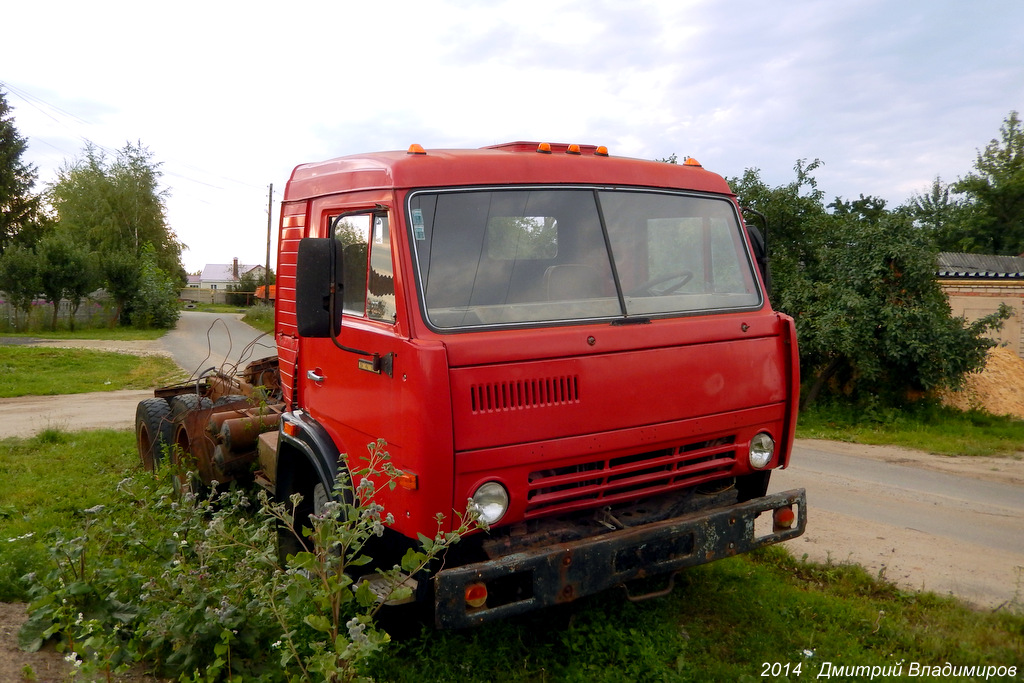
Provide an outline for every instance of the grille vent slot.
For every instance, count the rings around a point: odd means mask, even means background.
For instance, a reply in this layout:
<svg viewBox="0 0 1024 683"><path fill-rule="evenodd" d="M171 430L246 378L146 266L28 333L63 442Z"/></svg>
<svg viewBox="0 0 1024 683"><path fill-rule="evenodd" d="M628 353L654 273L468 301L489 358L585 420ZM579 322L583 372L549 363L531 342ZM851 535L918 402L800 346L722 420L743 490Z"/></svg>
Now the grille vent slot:
<svg viewBox="0 0 1024 683"><path fill-rule="evenodd" d="M609 504L622 501L642 492L649 495L695 485L732 472L736 459L735 434L703 441L680 444L674 447L605 459L595 460L529 473L527 518L590 506L599 501Z"/></svg>
<svg viewBox="0 0 1024 683"><path fill-rule="evenodd" d="M471 409L473 413L482 413L578 403L580 399L578 375L563 376L507 381L475 385L471 386Z"/></svg>

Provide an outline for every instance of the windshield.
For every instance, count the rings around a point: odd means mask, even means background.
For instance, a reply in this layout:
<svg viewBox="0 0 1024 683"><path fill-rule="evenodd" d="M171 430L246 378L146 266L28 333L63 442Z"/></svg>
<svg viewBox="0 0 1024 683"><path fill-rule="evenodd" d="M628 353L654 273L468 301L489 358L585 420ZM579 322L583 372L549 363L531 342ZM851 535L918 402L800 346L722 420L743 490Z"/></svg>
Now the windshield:
<svg viewBox="0 0 1024 683"><path fill-rule="evenodd" d="M732 202L724 198L652 191L536 188L416 192L409 199L411 232L416 257L418 283L428 321L438 329L460 329L487 326L582 321L606 318L671 316L759 307L762 301Z"/></svg>

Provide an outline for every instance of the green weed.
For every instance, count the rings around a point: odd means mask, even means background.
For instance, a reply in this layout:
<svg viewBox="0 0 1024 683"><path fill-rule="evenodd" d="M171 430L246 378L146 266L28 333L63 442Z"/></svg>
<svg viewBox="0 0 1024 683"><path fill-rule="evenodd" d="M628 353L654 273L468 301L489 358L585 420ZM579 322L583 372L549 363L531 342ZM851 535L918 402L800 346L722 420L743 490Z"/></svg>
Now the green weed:
<svg viewBox="0 0 1024 683"><path fill-rule="evenodd" d="M243 321L255 328L265 332L273 332L275 321L275 310L273 304L257 303L250 307L243 318Z"/></svg>
<svg viewBox="0 0 1024 683"><path fill-rule="evenodd" d="M970 610L953 599L903 590L855 565L805 562L777 547L682 572L670 596L633 604L617 589L559 607L460 632L424 631L399 643L375 642L381 649L367 659L338 661L336 654L364 636L373 645L371 621L352 620L361 604L329 552L302 555L288 577L276 567L273 534L286 509L271 518L258 516L259 502L246 490L221 491L212 498L175 497L172 483L140 472L129 432L88 432L0 442L0 586L10 586L3 599L25 599L28 584L17 577L35 571L34 626L24 634L28 642L50 634L69 648L72 638L82 666L101 678L138 659L188 681L282 681L303 674L296 661L317 662L323 672L356 661L345 673L396 682L467 681L759 681L765 663L789 664L791 673L766 680L815 680L825 664L883 666L904 663L1013 666L1024 667L1024 610L1016 603L991 614ZM368 518L370 531L387 516L379 510ZM315 588L335 576L329 591ZM334 605L347 601L334 619Z"/></svg>
<svg viewBox="0 0 1024 683"><path fill-rule="evenodd" d="M112 391L122 389L145 389L172 383L181 377L181 371L171 359L160 356L139 356L94 350L17 346L0 346L0 398L30 395L50 395Z"/></svg>
<svg viewBox="0 0 1024 683"><path fill-rule="evenodd" d="M976 411L963 412L931 401L918 401L901 407L859 406L834 401L820 403L801 413L798 423L797 436L804 438L818 438L860 443L896 445L946 455L968 455L999 456L1016 455L1024 451L1024 420Z"/></svg>

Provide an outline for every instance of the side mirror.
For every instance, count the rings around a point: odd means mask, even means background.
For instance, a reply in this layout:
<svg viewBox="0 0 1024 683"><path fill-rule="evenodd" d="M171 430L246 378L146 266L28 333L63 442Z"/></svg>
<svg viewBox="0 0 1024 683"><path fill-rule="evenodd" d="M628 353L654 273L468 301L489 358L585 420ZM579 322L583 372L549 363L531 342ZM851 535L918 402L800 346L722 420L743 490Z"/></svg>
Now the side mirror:
<svg viewBox="0 0 1024 683"><path fill-rule="evenodd" d="M343 248L339 240L328 238L302 238L299 243L296 265L296 311L298 334L305 337L330 337L340 329L342 318L342 293ZM334 312L334 320L330 319L332 308Z"/></svg>

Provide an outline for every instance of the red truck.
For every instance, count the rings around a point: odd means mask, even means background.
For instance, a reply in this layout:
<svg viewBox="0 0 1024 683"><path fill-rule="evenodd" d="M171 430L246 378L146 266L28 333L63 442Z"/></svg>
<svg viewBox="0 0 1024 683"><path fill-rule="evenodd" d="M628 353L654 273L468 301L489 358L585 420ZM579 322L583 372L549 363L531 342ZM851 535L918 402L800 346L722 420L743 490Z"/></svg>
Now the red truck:
<svg viewBox="0 0 1024 683"><path fill-rule="evenodd" d="M567 601L641 578L680 570L799 536L807 524L804 490L767 494L770 472L789 462L797 413L799 377L794 323L769 305L758 248L727 183L691 158L679 165L611 156L605 147L517 142L479 149L383 151L295 167L282 199L276 294L276 358L257 362L236 379L213 372L191 386L166 389L139 406L139 450L151 464L166 439L193 453L202 479L223 481L252 472L281 502L300 492L310 512L332 492L342 453L363 454L366 444L384 438L393 463L406 474L383 503L395 518L380 552L402 555L421 533L433 537L439 511L452 521L469 499L491 528L468 536L450 551L443 568L417 583L416 598L431 602L440 627L460 627ZM233 401L256 385L265 387L259 415ZM237 421L261 420L265 434L247 439Z"/></svg>

